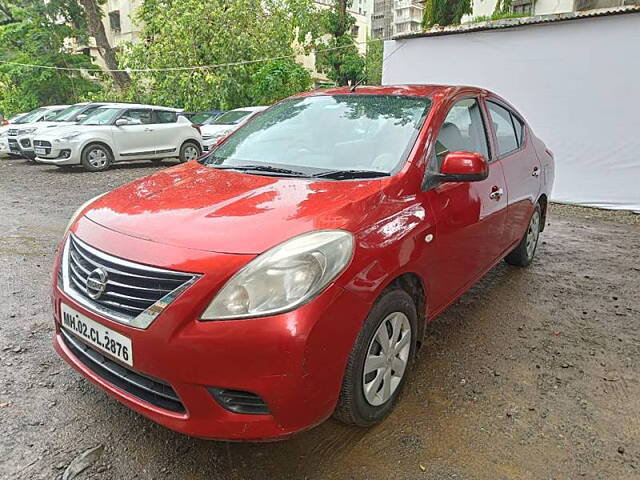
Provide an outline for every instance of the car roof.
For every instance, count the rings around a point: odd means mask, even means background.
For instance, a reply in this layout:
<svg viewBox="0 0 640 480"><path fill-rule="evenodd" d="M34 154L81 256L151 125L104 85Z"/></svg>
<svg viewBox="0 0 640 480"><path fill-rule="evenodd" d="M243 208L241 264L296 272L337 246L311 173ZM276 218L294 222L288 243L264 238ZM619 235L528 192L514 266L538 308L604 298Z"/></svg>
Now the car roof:
<svg viewBox="0 0 640 480"><path fill-rule="evenodd" d="M430 97L439 94L447 96L453 95L461 90L471 90L479 92L486 91L485 89L471 86L455 85L415 84L406 84L402 85L366 86L357 86L352 92L352 87L339 87L316 90L295 95L295 97L307 97L321 95L340 95L345 94L378 95L413 96L422 97Z"/></svg>
<svg viewBox="0 0 640 480"><path fill-rule="evenodd" d="M180 109L171 107L166 107L154 105L143 104L127 103L106 103L99 108L121 108L125 109L136 108L141 108L159 110L169 111L176 112L182 112L184 109Z"/></svg>
<svg viewBox="0 0 640 480"><path fill-rule="evenodd" d="M266 109L270 107L266 106L251 106L249 107L245 107L237 108L230 111L261 111Z"/></svg>
<svg viewBox="0 0 640 480"><path fill-rule="evenodd" d="M71 105L48 105L41 108L48 110L58 110L67 108Z"/></svg>

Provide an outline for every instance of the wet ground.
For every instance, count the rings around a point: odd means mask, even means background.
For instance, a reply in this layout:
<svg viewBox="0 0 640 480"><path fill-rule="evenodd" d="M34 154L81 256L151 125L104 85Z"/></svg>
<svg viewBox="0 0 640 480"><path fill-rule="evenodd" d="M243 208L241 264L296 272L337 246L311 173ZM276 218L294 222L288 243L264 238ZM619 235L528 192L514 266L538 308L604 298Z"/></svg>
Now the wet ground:
<svg viewBox="0 0 640 480"><path fill-rule="evenodd" d="M524 270L501 264L430 325L426 341L399 406L383 424L367 430L346 427L332 420L284 442L267 444L232 444L191 439L158 426L133 413L91 385L57 357L51 346L52 324L48 289L54 252L70 215L82 202L109 189L162 168L144 164L122 166L96 174L33 165L24 161L0 159L0 479L56 479L77 455L95 446L105 446L101 457L77 478L112 479L175 479L306 478L470 480L533 479L640 479L640 223L637 216L553 205L534 265Z"/></svg>

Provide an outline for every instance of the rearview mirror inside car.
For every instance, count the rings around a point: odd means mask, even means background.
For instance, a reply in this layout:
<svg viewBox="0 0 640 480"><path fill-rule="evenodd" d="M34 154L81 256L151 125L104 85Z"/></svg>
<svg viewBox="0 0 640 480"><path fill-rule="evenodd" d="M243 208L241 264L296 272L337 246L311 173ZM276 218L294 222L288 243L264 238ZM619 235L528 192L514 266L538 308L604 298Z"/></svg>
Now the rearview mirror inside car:
<svg viewBox="0 0 640 480"><path fill-rule="evenodd" d="M441 182L467 182L482 181L488 177L489 169L487 161L480 153L458 151L447 154L443 161L440 171L436 176Z"/></svg>

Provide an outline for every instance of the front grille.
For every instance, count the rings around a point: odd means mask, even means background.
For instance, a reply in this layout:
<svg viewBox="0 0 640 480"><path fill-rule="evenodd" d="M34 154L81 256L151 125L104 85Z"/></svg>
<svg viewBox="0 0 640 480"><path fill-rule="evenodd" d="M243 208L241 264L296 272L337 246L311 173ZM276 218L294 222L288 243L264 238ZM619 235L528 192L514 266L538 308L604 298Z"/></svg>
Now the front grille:
<svg viewBox="0 0 640 480"><path fill-rule="evenodd" d="M114 386L146 402L169 411L180 413L185 413L185 408L173 388L169 385L157 379L150 378L125 367L109 359L62 329L61 335L65 344L80 362L97 375Z"/></svg>
<svg viewBox="0 0 640 480"><path fill-rule="evenodd" d="M8 144L11 151L16 152L20 152L20 151L17 139L9 138L8 140Z"/></svg>
<svg viewBox="0 0 640 480"><path fill-rule="evenodd" d="M139 328L146 328L164 308L197 279L197 275L160 269L135 263L112 256L93 248L70 235L63 257L66 270L63 274L64 280L64 290L81 303L96 312L117 321ZM99 282L105 285L99 294L95 277L99 277Z"/></svg>
<svg viewBox="0 0 640 480"><path fill-rule="evenodd" d="M262 398L256 394L249 392L237 390L216 388L208 388L209 391L219 404L224 408L235 413L248 414L269 414L269 410L266 404Z"/></svg>
<svg viewBox="0 0 640 480"><path fill-rule="evenodd" d="M8 135L11 136L17 136L18 134L18 129L9 129L8 131Z"/></svg>
<svg viewBox="0 0 640 480"><path fill-rule="evenodd" d="M49 141L35 140L33 142L34 148L40 148L44 149L44 155L48 155L51 153L52 145Z"/></svg>

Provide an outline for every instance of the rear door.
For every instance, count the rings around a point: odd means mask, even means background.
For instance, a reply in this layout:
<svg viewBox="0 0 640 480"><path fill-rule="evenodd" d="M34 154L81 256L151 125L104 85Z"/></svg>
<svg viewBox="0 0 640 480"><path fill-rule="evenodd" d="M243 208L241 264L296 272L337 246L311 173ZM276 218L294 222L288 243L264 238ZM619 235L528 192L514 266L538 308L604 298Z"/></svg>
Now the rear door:
<svg viewBox="0 0 640 480"><path fill-rule="evenodd" d="M156 148L155 144L156 140L153 134L154 130L152 122L152 109L127 109L115 119L126 119L129 123L126 125L112 127L114 143L116 148L116 156L120 159L147 158L154 156Z"/></svg>
<svg viewBox="0 0 640 480"><path fill-rule="evenodd" d="M509 193L508 206L508 217L505 230L505 234L511 246L520 241L529 223L537 197L540 191L540 164L532 144L530 136L524 123L513 111L506 106L493 99L488 99L487 106L493 129L493 144L503 168Z"/></svg>
<svg viewBox="0 0 640 480"><path fill-rule="evenodd" d="M447 304L496 262L504 248L504 233L507 211L507 197L506 184L501 163L490 154L485 114L478 97L458 99L451 108L440 128L428 166L426 182L427 195L436 223L436 231L433 241L438 253L433 256L432 273L433 277L431 297L434 309L439 309ZM480 153L489 160L489 174L487 179L477 182L451 182L441 183L431 177L438 172L445 156L453 151L467 151Z"/></svg>
<svg viewBox="0 0 640 480"><path fill-rule="evenodd" d="M160 157L177 156L178 144L180 140L177 134L176 124L178 116L176 112L165 110L155 110L153 122L153 135L155 139L156 155Z"/></svg>

